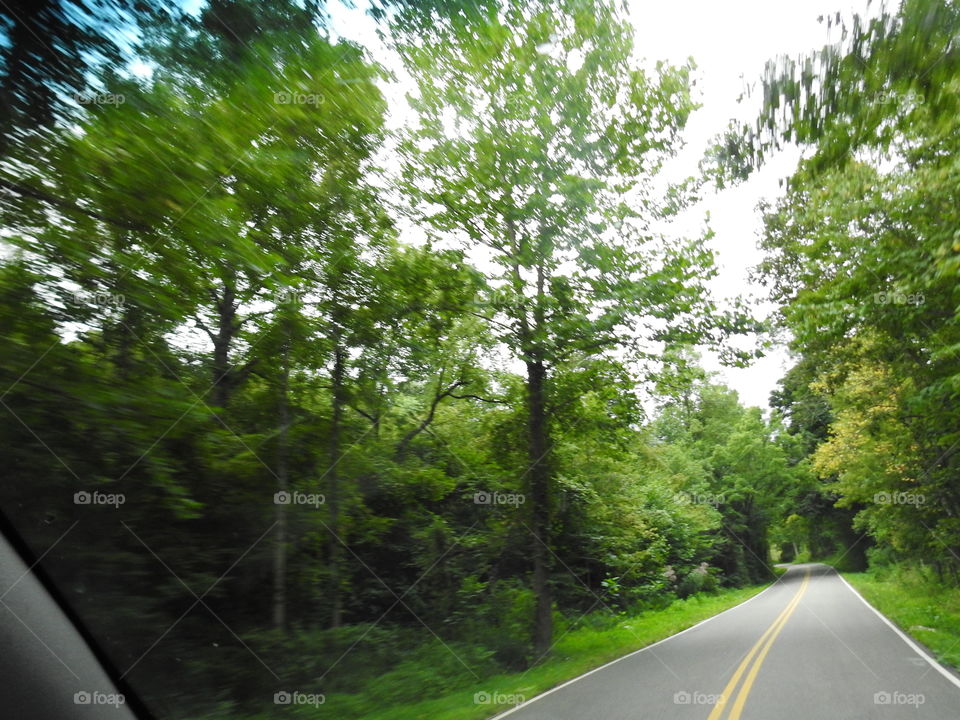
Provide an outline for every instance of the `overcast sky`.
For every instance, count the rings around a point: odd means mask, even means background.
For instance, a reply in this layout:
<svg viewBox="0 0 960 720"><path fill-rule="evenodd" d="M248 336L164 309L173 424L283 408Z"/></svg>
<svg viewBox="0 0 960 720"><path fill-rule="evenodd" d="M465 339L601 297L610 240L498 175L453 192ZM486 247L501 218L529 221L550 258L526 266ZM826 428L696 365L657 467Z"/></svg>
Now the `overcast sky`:
<svg viewBox="0 0 960 720"><path fill-rule="evenodd" d="M750 118L749 108L736 104L745 80L752 83L760 76L766 61L779 55L797 55L836 40L817 19L819 15L840 13L845 17L866 11L866 0L854 3L823 0L731 0L725 3L707 0L674 0L667 2L636 0L631 4L639 48L644 55L679 62L691 56L698 66L697 85L703 106L691 119L687 132L688 147L679 160L692 173L711 137L723 129L731 117ZM741 293L762 296L762 288L752 287L748 280L749 269L762 258L756 244L761 225L756 205L763 198L775 198L780 192L779 180L792 172L800 153L795 148L773 159L762 171L741 186L711 194L684 219L695 224L709 211L710 224L716 234L712 242L721 270L713 289L719 296L730 297ZM715 359L704 358L708 369L717 370L722 381L737 390L745 404L766 407L769 394L790 363L786 353L782 348L745 369L722 369ZM767 304L758 304L764 313L771 309Z"/></svg>
<svg viewBox="0 0 960 720"><path fill-rule="evenodd" d="M696 64L696 88L702 108L691 117L686 134L687 146L671 168L671 173L693 174L711 138L724 129L732 117L750 118L750 108L736 103L746 81L757 81L767 60L780 55L796 55L822 46L833 39L817 16L839 12L845 17L866 11L866 0L853 3L824 0L643 0L632 0L631 9L639 53L646 58L681 64L691 56ZM769 313L770 306L761 302L762 288L750 285L747 274L762 256L757 248L760 218L755 206L763 198L775 198L780 192L779 180L790 174L800 154L793 148L772 159L764 169L740 186L711 194L677 221L677 233L694 236L703 225L707 211L715 236L712 242L721 272L711 287L717 297L753 296L759 313ZM714 356L704 355L706 369L718 372L718 380L736 389L745 404L766 407L769 394L790 363L782 347L745 369L722 368ZM354 10L332 4L332 27L341 35L372 48L375 59L392 66L377 41L374 22L364 13L362 0ZM386 93L394 109L391 126L403 124L402 85Z"/></svg>

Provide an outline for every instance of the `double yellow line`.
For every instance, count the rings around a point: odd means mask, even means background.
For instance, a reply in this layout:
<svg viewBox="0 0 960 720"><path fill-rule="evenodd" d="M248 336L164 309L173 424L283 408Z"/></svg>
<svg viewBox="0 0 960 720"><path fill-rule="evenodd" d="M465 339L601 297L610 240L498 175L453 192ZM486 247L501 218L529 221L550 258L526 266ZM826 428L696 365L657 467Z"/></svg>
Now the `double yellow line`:
<svg viewBox="0 0 960 720"><path fill-rule="evenodd" d="M727 706L727 700L731 696L746 671L746 677L729 712L728 720L739 720L745 703L761 666L777 637L798 605L809 584L810 571L808 568L797 592L788 604L751 649L735 671L707 720L720 720Z"/></svg>

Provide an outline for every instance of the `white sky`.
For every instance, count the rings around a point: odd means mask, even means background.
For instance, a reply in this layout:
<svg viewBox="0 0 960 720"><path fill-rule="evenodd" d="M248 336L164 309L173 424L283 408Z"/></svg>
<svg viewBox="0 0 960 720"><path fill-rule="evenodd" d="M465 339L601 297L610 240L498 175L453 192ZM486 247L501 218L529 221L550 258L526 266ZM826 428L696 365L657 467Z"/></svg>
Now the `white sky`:
<svg viewBox="0 0 960 720"><path fill-rule="evenodd" d="M866 13L867 0L700 0L633 0L630 6L640 55L650 60L663 59L679 65L692 56L697 66L696 87L702 108L692 115L686 133L687 147L670 167L671 175L695 174L704 150L713 136L725 129L731 117L750 118L750 109L737 103L745 82L757 81L767 60L782 54L794 55L821 47L831 39L825 24L817 23L817 16L839 12L846 18L854 12ZM750 285L747 273L762 257L757 245L761 223L756 207L761 198L773 198L780 194L779 180L792 172L800 152L793 148L770 160L762 170L740 186L708 194L702 202L678 219L676 233L692 236L701 228L707 211L715 236L710 246L716 251L720 273L711 287L717 299L738 296L763 297L762 288ZM790 364L786 351L781 347L745 369L722 368L716 358L704 352L704 366L718 373L717 379L738 391L743 403L766 408L769 394ZM376 38L375 25L364 12L362 1L355 10L331 4L332 26L340 35L370 47L375 59L394 69ZM386 93L395 111L390 126L403 124L402 95L407 85L401 82ZM762 315L772 310L770 305L755 300L754 305Z"/></svg>
<svg viewBox="0 0 960 720"><path fill-rule="evenodd" d="M866 0L855 3L826 0L739 0L724 2L705 0L673 0L667 3L648 0L634 0L631 7L637 31L637 45L643 55L678 63L692 56L698 68L697 82L702 108L692 116L687 131L687 147L677 162L691 174L711 138L725 128L730 117L750 118L749 108L736 103L745 82L754 82L760 77L767 60L784 54L793 56L822 46L833 39L817 16L839 12L845 17L866 11ZM763 297L763 289L748 283L748 270L763 257L757 246L761 223L756 207L761 198L774 198L780 194L779 180L792 172L800 153L794 148L772 159L765 167L741 186L712 193L682 220L694 228L708 211L715 236L710 246L716 251L721 273L711 287L718 297L732 297L739 294ZM781 348L744 369L722 368L715 358L704 355L706 369L718 371L720 380L737 390L744 404L766 407L769 394L790 364L786 351ZM768 303L756 303L762 314L773 309Z"/></svg>
<svg viewBox="0 0 960 720"><path fill-rule="evenodd" d="M845 18L856 12L867 14L867 0L664 0L630 0L638 53L649 60L665 60L678 65L692 57L696 65L696 88L702 108L692 115L686 133L687 147L667 170L673 178L697 173L697 166L709 141L726 127L731 117L751 118L751 108L736 103L745 83L757 81L767 60L784 54L793 56L824 46L831 38L825 25L816 21L818 16L840 12ZM764 289L749 284L748 272L762 257L757 245L761 223L756 207L761 198L774 198L780 194L779 180L791 173L800 154L795 147L776 157L741 186L707 194L704 200L677 220L675 233L693 237L701 231L707 212L715 235L710 245L716 251L720 274L710 286L717 300L739 295L753 298L752 305L761 317L773 308L759 301ZM735 389L744 403L766 408L769 394L790 364L786 350L780 347L745 369L723 368L713 354L703 352L704 367L717 373L716 379ZM389 59L377 37L375 23L366 13L367 2L360 0L353 9L333 2L329 6L334 31L369 48L374 59L396 71L400 63ZM412 84L403 80L384 89L392 109L388 127L401 127L409 114L402 97Z"/></svg>

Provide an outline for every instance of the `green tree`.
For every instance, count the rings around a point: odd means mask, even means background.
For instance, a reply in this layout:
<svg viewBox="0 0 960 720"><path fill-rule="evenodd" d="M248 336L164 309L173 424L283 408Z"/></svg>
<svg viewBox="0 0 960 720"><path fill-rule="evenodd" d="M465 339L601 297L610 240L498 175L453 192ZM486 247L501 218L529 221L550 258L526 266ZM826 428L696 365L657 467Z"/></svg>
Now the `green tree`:
<svg viewBox="0 0 960 720"><path fill-rule="evenodd" d="M400 33L397 46L416 83L417 127L402 141L405 187L421 216L437 233L457 237L487 260L491 298L487 317L496 336L525 367L528 495L533 545L533 588L537 600L534 645L540 655L551 645L551 564L555 473L548 410L553 369L571 358L627 346L642 358L647 341L691 342L710 332L703 281L711 274L711 257L698 240L678 244L651 238L645 223L667 216L685 197L677 188L657 202L656 172L679 146L679 134L694 106L689 90L689 67L674 68L661 64L649 74L633 65L632 32L626 18L610 4L602 2L509 3L482 16L444 18L415 40Z"/></svg>
<svg viewBox="0 0 960 720"><path fill-rule="evenodd" d="M941 567L956 569L958 498L952 481L958 463L955 401L960 381L955 356L960 347L957 272L960 265L955 233L956 183L956 86L960 59L952 43L960 21L955 5L934 0L909 0L895 9L883 7L872 19L830 17L826 22L842 27L839 42L795 60L787 58L769 65L763 80L764 104L754 126L738 128L717 153L736 174L756 166L785 142L798 142L811 150L789 182L787 195L765 212L765 260L760 269L804 360L821 366L821 391L830 403L838 439L827 444L819 466L822 472L840 473L840 464L825 461L827 454L846 446L848 461L863 467L888 460L877 477L887 477L890 492L907 487L925 499L923 506L864 508L860 516L894 518L916 553L930 553ZM871 480L844 466L841 505L872 501ZM877 377L898 389L893 393L880 390ZM858 426L865 435L856 442L848 430Z"/></svg>

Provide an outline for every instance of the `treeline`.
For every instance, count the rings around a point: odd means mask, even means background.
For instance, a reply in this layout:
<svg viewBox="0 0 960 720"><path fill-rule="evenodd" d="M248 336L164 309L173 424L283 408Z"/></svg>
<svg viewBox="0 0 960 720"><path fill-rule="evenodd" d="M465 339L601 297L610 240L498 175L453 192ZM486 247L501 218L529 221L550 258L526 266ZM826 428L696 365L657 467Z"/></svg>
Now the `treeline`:
<svg viewBox="0 0 960 720"><path fill-rule="evenodd" d="M902 561L928 568L943 582L958 584L960 567L960 415L960 323L960 245L957 240L958 96L954 90L960 73L960 54L954 44L960 25L956 3L931 0L907 0L900 5L880 9L867 18L825 18L839 32L840 42L804 57L770 64L763 83L764 107L756 125L735 128L717 154L735 177L762 163L765 156L786 142L798 142L808 149L783 198L764 208L766 259L758 271L781 310L782 326L790 331L799 361L786 377L775 400L789 419L791 432L808 447L806 461L820 480L799 499L784 530L786 542L802 541L818 554L846 553L862 566L865 549L875 563ZM843 527L852 518L854 533Z"/></svg>
<svg viewBox="0 0 960 720"><path fill-rule="evenodd" d="M333 38L316 6L240 0L212 3L196 15L132 10L123 16L140 29L134 56L150 73L132 76L107 53L96 62L79 42L70 66L6 74L4 92L17 99L6 118L2 206L7 252L0 267L3 508L136 689L165 718L276 710L272 696L283 689L341 699L315 710L344 718L448 689L468 679L539 663L566 630L589 619L661 606L675 597L770 579L767 534L801 482L813 487L801 441L698 372L692 345L717 346L735 363L748 358L723 346L726 337L758 329L742 308L720 311L704 289L715 268L703 237L680 241L653 231L692 200L702 178L664 189L656 179L693 108L688 67L635 67L630 24L606 2L511 2L487 8L385 6L378 15L384 36L416 83L413 124L396 134L386 131L385 70L354 44ZM8 66L34 42L24 30L4 52ZM400 227L416 228L420 242L402 240ZM642 409L652 396L660 407L652 419Z"/></svg>

